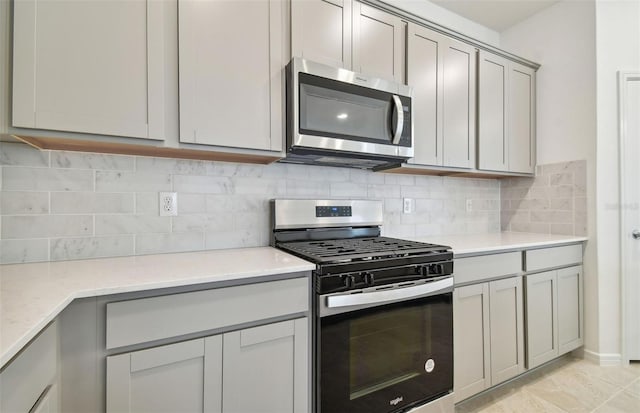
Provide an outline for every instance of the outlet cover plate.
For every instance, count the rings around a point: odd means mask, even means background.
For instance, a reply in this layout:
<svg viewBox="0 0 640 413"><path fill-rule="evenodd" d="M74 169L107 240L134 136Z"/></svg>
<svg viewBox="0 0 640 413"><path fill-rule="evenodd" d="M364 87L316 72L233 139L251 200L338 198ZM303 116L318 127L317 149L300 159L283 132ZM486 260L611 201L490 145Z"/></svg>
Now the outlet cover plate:
<svg viewBox="0 0 640 413"><path fill-rule="evenodd" d="M159 206L160 216L177 216L177 192L159 192Z"/></svg>

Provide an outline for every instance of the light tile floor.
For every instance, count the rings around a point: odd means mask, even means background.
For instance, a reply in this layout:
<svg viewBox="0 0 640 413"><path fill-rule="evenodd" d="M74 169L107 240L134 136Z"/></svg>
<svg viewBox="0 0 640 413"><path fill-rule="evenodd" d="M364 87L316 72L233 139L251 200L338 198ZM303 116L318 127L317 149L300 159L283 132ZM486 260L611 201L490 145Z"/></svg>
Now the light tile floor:
<svg viewBox="0 0 640 413"><path fill-rule="evenodd" d="M583 412L606 413L640 413L640 363L632 363L628 366L608 367L601 367L593 363L575 358L566 357L532 372L524 377L499 387L485 394L479 395L456 406L456 413L469 413L473 412L492 413L518 412L527 413L579 413Z"/></svg>

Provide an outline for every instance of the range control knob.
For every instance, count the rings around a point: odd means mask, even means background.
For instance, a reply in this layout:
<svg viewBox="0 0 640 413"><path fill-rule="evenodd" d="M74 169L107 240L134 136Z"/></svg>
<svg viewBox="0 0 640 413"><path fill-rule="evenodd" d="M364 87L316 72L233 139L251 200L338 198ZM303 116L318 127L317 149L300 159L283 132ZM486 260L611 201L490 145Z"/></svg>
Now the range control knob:
<svg viewBox="0 0 640 413"><path fill-rule="evenodd" d="M373 286L375 281L373 272L372 273L367 272L362 274L364 280L367 286Z"/></svg>
<svg viewBox="0 0 640 413"><path fill-rule="evenodd" d="M354 275L347 275L343 277L344 286L347 288L352 288L354 287L356 282L355 277Z"/></svg>
<svg viewBox="0 0 640 413"><path fill-rule="evenodd" d="M434 275L439 275L443 273L444 272L443 265L441 264L430 264L429 267L429 274Z"/></svg>

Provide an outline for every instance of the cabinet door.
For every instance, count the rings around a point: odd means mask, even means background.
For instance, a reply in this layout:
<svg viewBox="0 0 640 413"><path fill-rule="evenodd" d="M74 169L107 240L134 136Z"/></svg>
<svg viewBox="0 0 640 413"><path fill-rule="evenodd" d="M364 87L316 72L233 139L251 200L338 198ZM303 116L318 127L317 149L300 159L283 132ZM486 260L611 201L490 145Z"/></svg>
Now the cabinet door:
<svg viewBox="0 0 640 413"><path fill-rule="evenodd" d="M479 56L479 122L478 149L479 169L499 171L508 171L507 123L508 109L507 81L509 69L509 64L507 60L481 50Z"/></svg>
<svg viewBox="0 0 640 413"><path fill-rule="evenodd" d="M527 324L526 328L527 342L527 367L532 368L551 360L558 355L558 327L555 314L557 309L556 271L551 271L527 276L526 277L526 314Z"/></svg>
<svg viewBox="0 0 640 413"><path fill-rule="evenodd" d="M265 150L282 150L282 126L283 34L284 2L279 0L257 1L215 0L179 0L179 51L180 123L180 142Z"/></svg>
<svg viewBox="0 0 640 413"><path fill-rule="evenodd" d="M58 331L57 322L55 321L30 343L11 361L0 371L0 412L29 412L38 401L48 396L47 403L52 411L58 411L58 393L56 387L59 372L58 365Z"/></svg>
<svg viewBox="0 0 640 413"><path fill-rule="evenodd" d="M213 336L149 349L130 353L107 357L107 412L198 412L220 412L222 403L222 336Z"/></svg>
<svg viewBox="0 0 640 413"><path fill-rule="evenodd" d="M583 319L583 275L581 266L566 268L557 271L557 314L558 328L559 354L563 354L582 346L584 342Z"/></svg>
<svg viewBox="0 0 640 413"><path fill-rule="evenodd" d="M442 165L443 159L442 126L439 110L442 104L441 93L442 78L441 67L441 50L444 37L433 31L410 22L408 26L407 55L407 81L414 89L414 114L413 118L414 128L414 157L409 162L422 165Z"/></svg>
<svg viewBox="0 0 640 413"><path fill-rule="evenodd" d="M308 326L306 318L302 318L224 334L224 345L223 412L230 413L262 412L267 413L307 412L309 408L308 399Z"/></svg>
<svg viewBox="0 0 640 413"><path fill-rule="evenodd" d="M335 67L351 69L351 26L352 4L351 0L292 0L291 5L291 39L292 57L300 57Z"/></svg>
<svg viewBox="0 0 640 413"><path fill-rule="evenodd" d="M522 277L514 277L489 283L491 368L491 386L496 385L518 375L524 371L524 342Z"/></svg>
<svg viewBox="0 0 640 413"><path fill-rule="evenodd" d="M487 283L483 283L454 289L454 394L456 402L463 400L491 386L490 370L489 313L489 287Z"/></svg>
<svg viewBox="0 0 640 413"><path fill-rule="evenodd" d="M59 411L58 406L58 390L55 384L48 387L38 400L37 402L29 412L30 413L55 413Z"/></svg>
<svg viewBox="0 0 640 413"><path fill-rule="evenodd" d="M164 31L163 2L149 0L107 1L24 0L14 2L13 93L13 126L157 139L164 139Z"/></svg>
<svg viewBox="0 0 640 413"><path fill-rule="evenodd" d="M475 48L448 38L442 48L442 103L440 107L442 114L442 135L444 159L443 166L465 168L475 168L475 152L476 126L475 122L476 100L476 52Z"/></svg>
<svg viewBox="0 0 640 413"><path fill-rule="evenodd" d="M535 165L535 71L530 68L511 62L509 69L509 118L509 127L508 131L509 141L508 146L509 172L533 173Z"/></svg>
<svg viewBox="0 0 640 413"><path fill-rule="evenodd" d="M395 81L399 83L404 83L404 53L406 24L398 17L354 0L353 5L353 70L361 73Z"/></svg>

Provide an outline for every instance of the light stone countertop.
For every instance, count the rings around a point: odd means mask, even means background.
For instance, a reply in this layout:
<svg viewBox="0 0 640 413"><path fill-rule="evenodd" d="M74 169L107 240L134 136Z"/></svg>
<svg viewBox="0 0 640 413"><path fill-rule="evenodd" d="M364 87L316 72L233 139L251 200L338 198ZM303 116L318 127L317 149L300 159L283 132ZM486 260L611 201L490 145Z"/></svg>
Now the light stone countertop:
<svg viewBox="0 0 640 413"><path fill-rule="evenodd" d="M454 257L511 251L575 243L587 241L589 238L582 236L573 236L542 234L518 232L499 232L497 233L491 233L464 235L421 237L412 238L413 240L450 246L454 253Z"/></svg>
<svg viewBox="0 0 640 413"><path fill-rule="evenodd" d="M313 270L315 265L271 247L233 249L72 261L34 263L28 264L0 265L0 369L10 360L72 301L78 298L236 280ZM508 232L467 235L420 237L413 240L451 246L455 256L462 256L568 244L586 241L587 237Z"/></svg>
<svg viewBox="0 0 640 413"><path fill-rule="evenodd" d="M316 265L270 247L220 250L71 261L0 265L0 369L10 360L74 299L88 297L226 281L238 281L252 278L314 270Z"/></svg>

